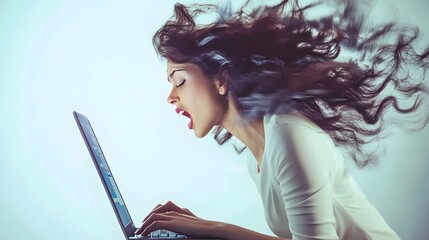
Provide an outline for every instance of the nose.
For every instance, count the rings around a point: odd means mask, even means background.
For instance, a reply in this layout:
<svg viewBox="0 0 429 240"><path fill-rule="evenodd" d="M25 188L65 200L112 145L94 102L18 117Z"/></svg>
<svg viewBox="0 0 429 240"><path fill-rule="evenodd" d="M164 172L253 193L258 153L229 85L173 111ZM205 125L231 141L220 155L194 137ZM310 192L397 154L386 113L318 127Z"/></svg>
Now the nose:
<svg viewBox="0 0 429 240"><path fill-rule="evenodd" d="M173 88L170 92L170 93L167 98L167 103L172 104L174 104L178 102L179 98L175 92Z"/></svg>

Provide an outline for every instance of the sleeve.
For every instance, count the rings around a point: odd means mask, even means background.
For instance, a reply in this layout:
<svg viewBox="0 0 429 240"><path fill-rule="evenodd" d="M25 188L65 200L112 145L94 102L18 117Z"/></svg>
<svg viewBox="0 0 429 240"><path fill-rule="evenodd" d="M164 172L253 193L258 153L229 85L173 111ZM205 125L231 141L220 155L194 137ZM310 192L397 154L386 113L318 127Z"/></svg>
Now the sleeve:
<svg viewBox="0 0 429 240"><path fill-rule="evenodd" d="M273 162L273 170L281 190L281 196L283 200L287 217L289 221L289 228L294 239L339 239L336 230L336 223L333 210L332 189L331 185L333 180L335 165L335 160L329 149L330 147L323 133L319 133L307 126L296 124L285 124L278 127L273 133L270 144L274 147L272 152Z"/></svg>

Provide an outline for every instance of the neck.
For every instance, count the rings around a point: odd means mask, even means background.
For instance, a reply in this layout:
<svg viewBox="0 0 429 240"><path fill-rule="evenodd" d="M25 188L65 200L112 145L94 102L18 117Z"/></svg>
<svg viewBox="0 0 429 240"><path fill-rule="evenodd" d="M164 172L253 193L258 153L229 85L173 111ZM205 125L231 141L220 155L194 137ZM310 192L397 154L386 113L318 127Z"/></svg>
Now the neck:
<svg viewBox="0 0 429 240"><path fill-rule="evenodd" d="M252 153L258 162L259 167L262 160L262 156L264 151L265 141L263 119L258 119L250 121L246 121L239 113L235 103L233 99L229 97L228 104L228 108L227 112L221 122L220 126L224 128L245 145Z"/></svg>

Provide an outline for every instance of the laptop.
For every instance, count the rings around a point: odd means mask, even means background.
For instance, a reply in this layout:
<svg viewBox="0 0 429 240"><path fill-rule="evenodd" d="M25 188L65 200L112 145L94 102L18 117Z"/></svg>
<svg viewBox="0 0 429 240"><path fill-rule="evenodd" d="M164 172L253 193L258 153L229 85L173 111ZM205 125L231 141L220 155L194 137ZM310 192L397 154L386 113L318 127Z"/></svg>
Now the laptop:
<svg viewBox="0 0 429 240"><path fill-rule="evenodd" d="M118 221L120 225L126 240L146 239L167 240L173 240L190 239L197 240L197 239L189 237L166 230L158 230L154 231L147 236L134 235L137 230L134 224L112 174L92 127L87 117L75 111L74 110L73 114L85 142L96 168L105 189Z"/></svg>

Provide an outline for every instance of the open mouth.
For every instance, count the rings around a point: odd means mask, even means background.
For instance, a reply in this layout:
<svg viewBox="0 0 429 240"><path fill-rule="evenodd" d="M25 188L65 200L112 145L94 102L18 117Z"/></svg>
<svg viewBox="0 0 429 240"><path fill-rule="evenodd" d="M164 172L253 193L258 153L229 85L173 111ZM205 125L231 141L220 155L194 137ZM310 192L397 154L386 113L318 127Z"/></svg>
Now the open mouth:
<svg viewBox="0 0 429 240"><path fill-rule="evenodd" d="M182 109L178 108L175 109L176 113L177 113L184 116L188 117L190 120L190 122L188 124L188 128L191 129L192 129L193 125L193 123L191 115L186 111Z"/></svg>

